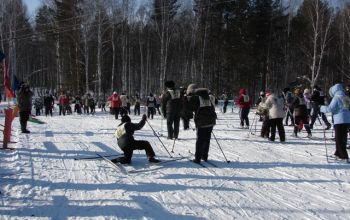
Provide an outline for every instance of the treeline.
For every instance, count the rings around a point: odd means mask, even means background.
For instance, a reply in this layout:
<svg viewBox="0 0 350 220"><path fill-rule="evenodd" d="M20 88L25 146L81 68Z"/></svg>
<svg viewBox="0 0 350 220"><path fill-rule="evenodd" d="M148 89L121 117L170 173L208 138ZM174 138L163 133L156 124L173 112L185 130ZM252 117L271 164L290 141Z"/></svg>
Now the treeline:
<svg viewBox="0 0 350 220"><path fill-rule="evenodd" d="M91 90L100 95L114 91L145 95L151 92L162 92L165 80L174 80L178 86L195 82L210 89L217 94L226 91L236 93L240 87L246 87L251 95L265 88L281 89L297 79L309 87L317 84L326 87L338 81L349 82L350 56L350 5L343 1L336 10L330 6L327 1L317 0L305 0L298 6L295 0L198 0L189 1L171 0L150 0L146 1L128 0L48 0L38 10L36 15L30 20L21 0L2 0L0 4L0 37L2 50L6 53L11 73L21 79L28 79L32 87L40 87L57 91L62 89L81 94Z"/></svg>

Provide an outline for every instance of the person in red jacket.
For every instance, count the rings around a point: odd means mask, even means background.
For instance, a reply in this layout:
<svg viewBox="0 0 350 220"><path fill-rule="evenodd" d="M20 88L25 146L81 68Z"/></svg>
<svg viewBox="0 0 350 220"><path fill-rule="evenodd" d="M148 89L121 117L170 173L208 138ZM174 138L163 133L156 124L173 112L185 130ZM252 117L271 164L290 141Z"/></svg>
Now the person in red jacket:
<svg viewBox="0 0 350 220"><path fill-rule="evenodd" d="M244 121L246 125L245 128L249 128L249 119L248 117L251 104L251 102L248 95L247 96L246 92L244 88L241 88L239 92L238 104L240 108L240 124L242 129L244 126Z"/></svg>
<svg viewBox="0 0 350 220"><path fill-rule="evenodd" d="M113 94L108 98L108 101L112 102L111 103L111 107L112 111L115 116L115 119L118 119L119 112L121 105L121 100L118 94L116 93L118 92L113 92Z"/></svg>
<svg viewBox="0 0 350 220"><path fill-rule="evenodd" d="M60 96L59 97L59 115L63 114L64 115L65 115L67 110L67 106L69 105L69 97L64 93L66 92L62 91Z"/></svg>

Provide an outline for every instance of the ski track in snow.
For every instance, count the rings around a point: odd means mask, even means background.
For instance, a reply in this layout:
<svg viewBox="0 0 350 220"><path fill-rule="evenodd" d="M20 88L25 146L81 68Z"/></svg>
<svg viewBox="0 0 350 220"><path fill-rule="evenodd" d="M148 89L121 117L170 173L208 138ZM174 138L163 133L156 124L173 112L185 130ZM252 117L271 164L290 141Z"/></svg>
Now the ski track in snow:
<svg viewBox="0 0 350 220"><path fill-rule="evenodd" d="M108 114L99 112L95 115L74 115L47 117L37 117L47 123L42 125L29 123L28 127L33 133L25 135L18 132L19 125L18 118L13 123L14 134L13 139L18 144L10 144L16 151L0 151L0 219L349 219L349 211L350 180L348 164L327 163L322 129L316 126L311 139L290 137L293 128L286 126L286 143L280 143L277 133L275 143L259 137L261 124L252 127L253 136L248 129L239 129L239 117L235 108L234 112L218 113L219 118L213 131L230 164L226 162L214 138L212 136L209 158L217 167L204 163L208 168L198 166L187 159L146 167L147 159L144 151L134 151L133 165L125 166L126 170L139 170L143 172L123 174L101 158L93 160L74 160L74 158L121 153L113 134L120 121ZM180 139L175 142L173 157L188 156L188 150L195 151L196 132L191 129L183 131L181 126ZM171 159L147 123L142 130L135 133L135 139L145 139L150 142L159 158L164 160ZM166 139L165 122L157 114L150 123L157 133L164 135L159 138L170 153L174 141ZM328 156L333 153L335 143L329 140L332 132L326 131ZM137 123L142 116L132 116L132 120ZM254 116L252 109L250 117L252 123Z"/></svg>

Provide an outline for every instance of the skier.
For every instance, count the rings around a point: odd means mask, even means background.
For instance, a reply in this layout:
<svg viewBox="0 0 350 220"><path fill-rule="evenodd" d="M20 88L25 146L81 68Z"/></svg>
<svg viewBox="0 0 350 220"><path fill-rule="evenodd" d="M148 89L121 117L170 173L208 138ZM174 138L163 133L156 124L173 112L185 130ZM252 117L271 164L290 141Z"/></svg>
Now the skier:
<svg viewBox="0 0 350 220"><path fill-rule="evenodd" d="M148 112L147 114L148 118L154 119L153 118L155 112L156 100L151 92L149 96L147 99L146 103Z"/></svg>
<svg viewBox="0 0 350 220"><path fill-rule="evenodd" d="M88 105L90 109L91 114L94 115L95 113L95 104L96 106L94 98L89 94L88 99Z"/></svg>
<svg viewBox="0 0 350 220"><path fill-rule="evenodd" d="M261 129L260 136L264 138L269 138L270 131L270 127L269 112L267 108L266 110L266 100L270 95L270 91L266 91L266 95L265 96L261 101L258 106L256 115L259 115L262 120L262 125Z"/></svg>
<svg viewBox="0 0 350 220"><path fill-rule="evenodd" d="M350 98L345 94L343 86L341 84L337 84L330 88L329 92L332 99L331 103L327 106L322 106L320 109L322 113L332 112L334 121L335 137L336 145L336 150L334 154L336 158L345 162L350 162L346 148L347 144L347 133L350 126Z"/></svg>
<svg viewBox="0 0 350 220"><path fill-rule="evenodd" d="M285 142L285 131L283 125L283 119L285 115L284 109L284 101L282 97L279 97L272 92L268 97L265 104L265 108L269 111L269 118L271 129L271 134L269 140L271 141L275 141L276 127L277 127L280 139L281 142Z"/></svg>
<svg viewBox="0 0 350 220"><path fill-rule="evenodd" d="M128 107L127 103L129 102L128 97L126 94L126 93L123 92L120 96L121 103L121 107L120 111L121 117L128 114Z"/></svg>
<svg viewBox="0 0 350 220"><path fill-rule="evenodd" d="M315 85L314 88L311 98L312 104L312 112L311 119L310 128L313 129L314 124L316 120L319 116L320 115L326 127L325 129L327 130L331 128L331 124L328 122L327 118L324 113L320 112L320 106L324 105L324 101L325 97L323 92L319 86Z"/></svg>
<svg viewBox="0 0 350 220"><path fill-rule="evenodd" d="M75 98L74 103L75 103L74 108L74 112L78 112L76 113L80 115L82 113L81 108L81 99L79 95L78 94Z"/></svg>
<svg viewBox="0 0 350 220"><path fill-rule="evenodd" d="M121 119L121 124L119 124L117 129L115 133L117 140L118 145L124 153L124 156L112 160L112 162L117 163L126 164L130 164L134 149L135 150L145 150L150 163L157 163L161 161L155 158L155 154L152 147L148 141L138 140L134 139L133 135L136 130L140 130L144 126L147 119L147 117L144 113L140 122L136 124L137 123L132 123L130 118L128 115L124 115Z"/></svg>
<svg viewBox="0 0 350 220"><path fill-rule="evenodd" d="M183 94L182 99L182 105L183 107L181 113L181 118L183 122L184 130L188 130L189 129L190 121L193 117L193 113L191 109L190 110L189 105L188 103L191 97L191 94L187 95L186 93L187 89L186 87L186 90L183 90L182 93Z"/></svg>
<svg viewBox="0 0 350 220"><path fill-rule="evenodd" d="M53 115L52 113L52 109L54 105L54 99L52 95L48 93L50 92L48 91L46 91L46 96L44 98L45 114L47 117L50 113L51 117Z"/></svg>
<svg viewBox="0 0 350 220"><path fill-rule="evenodd" d="M303 92L301 89L297 88L294 92L295 93L295 97L291 104L290 108L293 108L294 110L294 134L293 136L297 137L297 133L300 132L304 124L305 130L306 130L308 134L307 137L311 137L312 135L309 124L308 120L307 109L304 97L303 96Z"/></svg>
<svg viewBox="0 0 350 220"><path fill-rule="evenodd" d="M256 103L256 107L257 105L259 109L259 104L265 99L266 102L265 96L265 92L263 91L261 91ZM263 116L264 116L263 112L259 112L263 114L258 114L259 116L259 121L263 121L264 120Z"/></svg>
<svg viewBox="0 0 350 220"><path fill-rule="evenodd" d="M161 104L161 98L159 96L155 95L156 103L155 109L156 109L155 113L159 112L158 113L160 116L161 114L160 108Z"/></svg>
<svg viewBox="0 0 350 220"><path fill-rule="evenodd" d="M226 113L228 104L229 103L228 98L228 96L226 92L223 92L222 97L224 106L223 104L223 113Z"/></svg>
<svg viewBox="0 0 350 220"><path fill-rule="evenodd" d="M216 123L217 116L215 112L215 103L211 102L208 89L204 88L197 89L197 86L194 84L190 84L187 89L186 93L190 98L188 104L189 108L195 114L194 119L197 131L196 149L195 156L193 162L198 163L202 160L207 161L208 157L211 136L213 128Z"/></svg>
<svg viewBox="0 0 350 220"><path fill-rule="evenodd" d="M30 89L28 84L24 82L21 82L20 87L16 94L19 111L20 121L21 129L22 133L30 133L29 129L28 131L27 128L27 122L29 119L31 113L32 105L32 99L33 93Z"/></svg>
<svg viewBox="0 0 350 220"><path fill-rule="evenodd" d="M36 111L36 114L34 115L39 116L41 115L41 111L43 107L42 97L41 99L41 97L37 97L34 102L34 107Z"/></svg>
<svg viewBox="0 0 350 220"><path fill-rule="evenodd" d="M308 89L304 89L304 93L303 94L307 109L307 114L309 118L311 115L312 105L311 101L311 97L310 90ZM310 127L311 129L311 126Z"/></svg>
<svg viewBox="0 0 350 220"><path fill-rule="evenodd" d="M134 114L136 115L140 115L140 104L141 102L140 98L138 94L136 94L135 99Z"/></svg>
<svg viewBox="0 0 350 220"><path fill-rule="evenodd" d="M69 99L67 95L66 95L64 91L61 91L61 95L59 97L59 115L63 114L65 117L66 111L68 109L66 109L69 104Z"/></svg>
<svg viewBox="0 0 350 220"><path fill-rule="evenodd" d="M118 119L119 111L119 109L121 105L121 101L119 95L118 96L117 92L113 92L113 94L108 98L108 101L112 102L111 103L111 109L113 114L115 115L115 119Z"/></svg>
<svg viewBox="0 0 350 220"><path fill-rule="evenodd" d="M292 91L291 93L290 88L286 87L288 88L284 88L283 93L283 97L285 102L286 110L287 111L285 121L285 125L288 126L288 120L290 117L291 123L290 125L294 126L294 120L293 115L294 109L293 109L291 104L294 99L293 96Z"/></svg>
<svg viewBox="0 0 350 220"><path fill-rule="evenodd" d="M251 103L249 97L246 93L245 89L243 88L241 88L239 92L238 104L240 107L240 124L242 129L244 126L244 121L246 125L245 128L248 129L249 129L249 119L248 117Z"/></svg>
<svg viewBox="0 0 350 220"><path fill-rule="evenodd" d="M179 127L180 117L182 106L181 94L180 90L176 89L175 88L175 82L173 81L168 81L164 84L167 88L167 90L165 94L163 94L161 107L163 116L167 119L168 140L169 139L174 139L172 138L178 139L179 131Z"/></svg>

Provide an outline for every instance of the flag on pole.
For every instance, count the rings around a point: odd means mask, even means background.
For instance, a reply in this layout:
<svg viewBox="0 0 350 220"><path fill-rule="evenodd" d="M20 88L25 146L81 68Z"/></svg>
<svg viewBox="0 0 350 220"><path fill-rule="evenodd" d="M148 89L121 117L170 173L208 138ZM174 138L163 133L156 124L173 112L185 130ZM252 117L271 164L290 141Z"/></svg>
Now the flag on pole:
<svg viewBox="0 0 350 220"><path fill-rule="evenodd" d="M11 88L9 76L8 71L8 66L6 62L7 61L3 61L3 65L4 79L4 85L7 99L8 98L13 98L14 96L14 94Z"/></svg>

